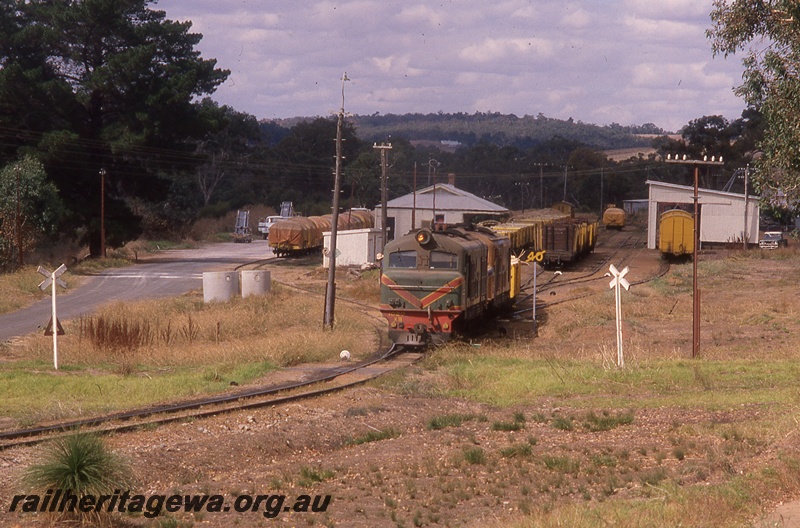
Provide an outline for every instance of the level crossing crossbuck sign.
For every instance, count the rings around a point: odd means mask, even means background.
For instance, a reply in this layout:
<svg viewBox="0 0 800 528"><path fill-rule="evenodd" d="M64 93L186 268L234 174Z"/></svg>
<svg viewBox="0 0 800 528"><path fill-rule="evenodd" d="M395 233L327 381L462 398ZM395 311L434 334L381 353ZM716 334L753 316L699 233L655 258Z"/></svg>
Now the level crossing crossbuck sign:
<svg viewBox="0 0 800 528"><path fill-rule="evenodd" d="M57 371L58 367L57 336L64 333L57 318L56 301L56 284L66 289L67 283L59 277L68 269L62 263L56 270L52 272L41 266L37 267L37 272L45 276L45 279L39 284L39 288L44 291L48 286L52 286L52 313L50 322L45 331L45 335L53 335L53 343L54 366ZM54 326L57 330L53 331Z"/></svg>
<svg viewBox="0 0 800 528"><path fill-rule="evenodd" d="M612 279L609 284L610 288L615 290L616 318L617 350L618 354L617 361L618 367L624 368L624 359L622 347L622 323L621 300L621 292L620 287L624 287L626 291L630 289L630 284L624 277L629 271L627 265L621 272L612 264L609 269Z"/></svg>

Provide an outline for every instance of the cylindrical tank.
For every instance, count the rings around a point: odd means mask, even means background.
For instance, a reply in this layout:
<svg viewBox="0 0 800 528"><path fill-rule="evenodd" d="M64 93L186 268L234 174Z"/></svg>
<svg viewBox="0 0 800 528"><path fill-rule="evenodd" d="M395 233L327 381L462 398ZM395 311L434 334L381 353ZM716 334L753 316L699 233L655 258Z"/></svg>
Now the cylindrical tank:
<svg viewBox="0 0 800 528"><path fill-rule="evenodd" d="M605 211L602 219L603 223L607 229L609 228L622 229L625 224L625 213L623 209L618 208L614 205L610 205Z"/></svg>
<svg viewBox="0 0 800 528"><path fill-rule="evenodd" d="M271 276L270 271L264 270L243 270L241 273L241 289L242 297L245 298L251 295L262 295L271 291Z"/></svg>
<svg viewBox="0 0 800 528"><path fill-rule="evenodd" d="M230 300L234 295L238 294L239 288L239 276L238 272L203 272L203 284L204 302L222 301L224 302Z"/></svg>

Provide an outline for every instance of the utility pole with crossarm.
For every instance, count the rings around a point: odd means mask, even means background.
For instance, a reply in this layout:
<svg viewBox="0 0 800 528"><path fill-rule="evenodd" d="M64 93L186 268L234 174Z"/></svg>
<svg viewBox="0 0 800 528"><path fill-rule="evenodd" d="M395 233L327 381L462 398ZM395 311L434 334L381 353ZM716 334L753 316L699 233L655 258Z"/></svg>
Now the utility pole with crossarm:
<svg viewBox="0 0 800 528"><path fill-rule="evenodd" d="M699 187L698 183L699 177L699 165L712 166L723 166L722 156L720 156L718 162L713 155L710 160L705 155L703 160L687 159L687 155L683 155L682 159L675 155L674 159L669 153L665 162L670 163L693 165L694 192L693 196L694 212L694 227L693 240L694 244L693 255L693 280L692 284L693 292L693 321L692 358L697 357L699 353L700 335L700 290L698 289L697 272L699 237L700 231L699 220Z"/></svg>

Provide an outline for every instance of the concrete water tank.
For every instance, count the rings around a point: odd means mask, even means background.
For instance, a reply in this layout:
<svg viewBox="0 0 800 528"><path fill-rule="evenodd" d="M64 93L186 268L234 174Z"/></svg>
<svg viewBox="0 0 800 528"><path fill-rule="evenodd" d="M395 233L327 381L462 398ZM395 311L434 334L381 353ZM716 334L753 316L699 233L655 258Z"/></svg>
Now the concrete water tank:
<svg viewBox="0 0 800 528"><path fill-rule="evenodd" d="M262 270L243 270L241 273L241 287L242 297L245 298L251 295L262 295L271 291L271 278L270 271Z"/></svg>
<svg viewBox="0 0 800 528"><path fill-rule="evenodd" d="M204 302L221 301L226 301L230 300L232 296L237 295L239 290L239 276L238 272L203 272L203 284Z"/></svg>

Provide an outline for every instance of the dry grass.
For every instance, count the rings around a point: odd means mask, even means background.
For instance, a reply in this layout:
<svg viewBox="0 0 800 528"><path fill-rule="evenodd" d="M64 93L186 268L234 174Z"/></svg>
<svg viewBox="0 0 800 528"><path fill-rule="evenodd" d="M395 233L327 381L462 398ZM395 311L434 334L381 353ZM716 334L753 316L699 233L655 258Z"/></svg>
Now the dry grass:
<svg viewBox="0 0 800 528"><path fill-rule="evenodd" d="M243 361L270 361L283 366L303 362L328 360L338 357L339 350L348 349L356 357L372 352L376 342L376 328L363 324L361 313L344 303L337 304L336 332L324 331L322 327L322 301L317 297L298 294L277 286L270 295L235 299L227 303L204 304L199 295L190 295L163 301L145 301L133 303L115 303L99 310L95 315L71 322L67 328L67 335L60 340L59 351L64 365L103 364L111 358L121 362L152 367L202 365ZM46 339L31 337L32 347L48 349Z"/></svg>
<svg viewBox="0 0 800 528"><path fill-rule="evenodd" d="M341 350L348 349L355 360L373 353L378 347L380 322L353 304L337 302L334 331L322 329L323 298L275 286L271 294L226 302L205 304L197 293L166 300L111 304L98 310L94 315L65 323L66 335L59 338L59 372L52 371L52 338L39 335L30 335L8 346L4 352L7 359L0 364L0 414L31 423L58 417L74 417L89 413L114 410L227 390L231 380L246 384L277 367L309 362L337 361Z"/></svg>
<svg viewBox="0 0 800 528"><path fill-rule="evenodd" d="M36 272L36 266L27 266L12 273L0 274L0 314L14 311L31 304L40 299L46 297L47 293L39 290L38 285L44 277Z"/></svg>
<svg viewBox="0 0 800 528"><path fill-rule="evenodd" d="M537 339L484 342L480 347L458 342L436 350L424 363L426 369L417 376L385 380L385 387L404 393L437 397L459 397L496 408L526 411L525 433L538 440L529 456L514 458L515 470L505 469L496 454L487 451L486 470L513 482L518 471L526 486L519 500L510 489L502 497L519 511L506 515L497 513L495 526L526 527L584 526L749 526L776 501L798 496L800 489L800 451L796 448L800 343L797 298L800 293L800 258L754 252L699 264L701 296L701 358L691 359L691 263L679 266L658 282L636 285L623 294L625 369L617 368L613 294L604 292L549 308Z"/></svg>

